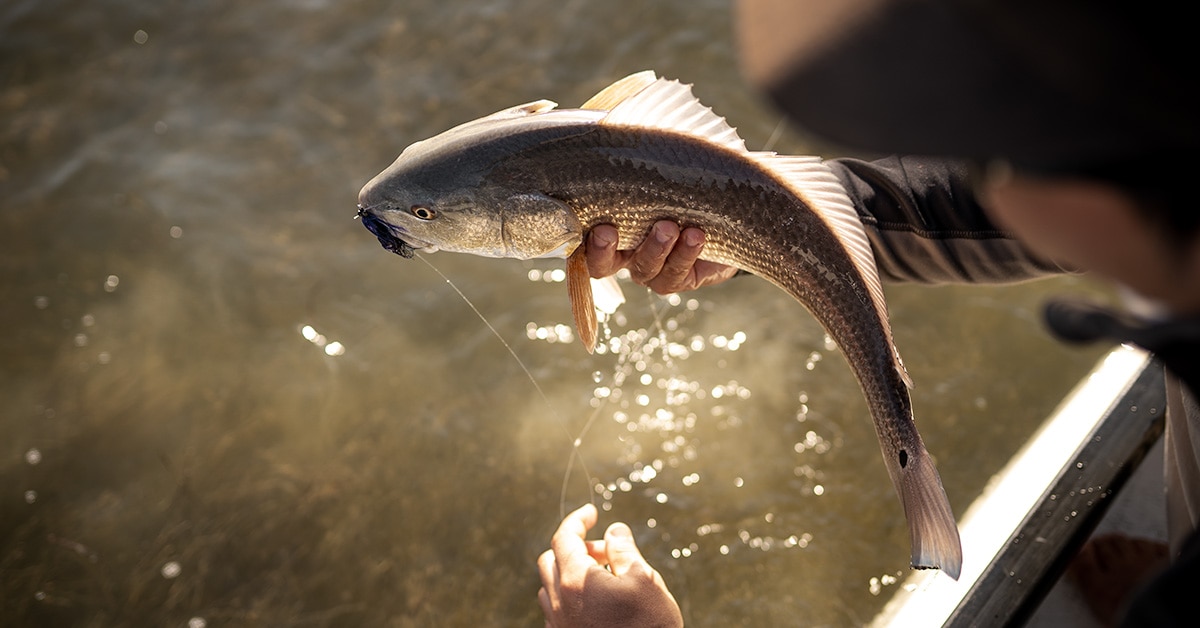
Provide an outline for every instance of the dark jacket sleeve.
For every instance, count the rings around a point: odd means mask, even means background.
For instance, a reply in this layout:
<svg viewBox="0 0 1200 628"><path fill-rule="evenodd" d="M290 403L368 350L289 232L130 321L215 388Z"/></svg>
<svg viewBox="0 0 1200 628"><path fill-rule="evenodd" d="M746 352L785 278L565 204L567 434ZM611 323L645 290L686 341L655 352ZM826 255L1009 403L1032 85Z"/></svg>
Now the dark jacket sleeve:
<svg viewBox="0 0 1200 628"><path fill-rule="evenodd" d="M875 161L840 159L827 162L842 182L860 214L875 254L881 277L885 281L931 283L1000 283L1021 281L1066 272L1060 265L1036 258L1012 237L992 224L976 200L966 166L952 161L914 157L891 157Z"/></svg>

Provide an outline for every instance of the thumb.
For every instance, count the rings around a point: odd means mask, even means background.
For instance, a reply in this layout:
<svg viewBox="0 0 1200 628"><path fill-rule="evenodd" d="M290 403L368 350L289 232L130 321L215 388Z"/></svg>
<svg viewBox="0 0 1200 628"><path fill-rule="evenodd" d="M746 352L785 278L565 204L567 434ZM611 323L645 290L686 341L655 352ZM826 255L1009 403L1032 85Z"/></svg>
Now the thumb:
<svg viewBox="0 0 1200 628"><path fill-rule="evenodd" d="M641 567L647 566L645 561L636 545L630 528L625 523L617 522L609 526L605 533L605 553L612 573L617 576L623 576L636 566Z"/></svg>

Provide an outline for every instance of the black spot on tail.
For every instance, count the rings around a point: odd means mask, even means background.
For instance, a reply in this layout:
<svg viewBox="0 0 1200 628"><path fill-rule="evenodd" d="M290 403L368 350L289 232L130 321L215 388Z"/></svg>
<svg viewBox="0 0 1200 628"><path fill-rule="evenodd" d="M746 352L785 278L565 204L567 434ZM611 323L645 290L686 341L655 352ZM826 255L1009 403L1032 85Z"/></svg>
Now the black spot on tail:
<svg viewBox="0 0 1200 628"><path fill-rule="evenodd" d="M906 468L908 460L908 453L904 450L899 451L899 463L902 468Z"/></svg>

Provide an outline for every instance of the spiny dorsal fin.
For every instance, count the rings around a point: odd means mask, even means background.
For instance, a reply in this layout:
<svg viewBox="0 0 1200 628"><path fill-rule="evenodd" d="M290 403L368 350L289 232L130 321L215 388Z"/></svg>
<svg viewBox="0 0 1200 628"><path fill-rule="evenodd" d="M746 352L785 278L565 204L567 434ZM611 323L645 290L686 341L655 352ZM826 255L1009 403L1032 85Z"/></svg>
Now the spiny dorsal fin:
<svg viewBox="0 0 1200 628"><path fill-rule="evenodd" d="M609 111L625 100L635 95L656 81L657 77L654 71L647 70L630 75L611 84L586 101L580 108Z"/></svg>
<svg viewBox="0 0 1200 628"><path fill-rule="evenodd" d="M493 120L522 117L529 115L545 112L556 108L557 103L549 100L542 99L542 100L533 101L505 109L476 120L475 122L486 120Z"/></svg>
<svg viewBox="0 0 1200 628"><path fill-rule="evenodd" d="M717 144L739 151L746 151L745 143L724 119L699 102L692 93L691 87L674 80L659 78L635 93L628 95L612 107L609 113L600 123L606 125L621 125L663 129L698 136ZM627 94L628 86L614 89L626 80L642 77L642 72L617 82L596 96L607 102L611 102L615 96ZM640 78L631 81L630 86L646 79Z"/></svg>
<svg viewBox="0 0 1200 628"><path fill-rule="evenodd" d="M435 137L443 142L456 135L463 135L486 124L502 120L520 118L553 110L557 107L557 103L543 99L507 108L494 113L456 126ZM416 148L430 140L422 140L413 143L404 149L401 154L415 152Z"/></svg>
<svg viewBox="0 0 1200 628"><path fill-rule="evenodd" d="M846 248L855 266L863 277L888 338L892 337L887 309L874 255L861 220L842 184L830 168L819 157L803 156L783 156L768 152L754 152L749 155L763 166L773 172L822 217ZM894 360L897 371L907 386L913 388L913 383L905 368L898 352L894 350Z"/></svg>

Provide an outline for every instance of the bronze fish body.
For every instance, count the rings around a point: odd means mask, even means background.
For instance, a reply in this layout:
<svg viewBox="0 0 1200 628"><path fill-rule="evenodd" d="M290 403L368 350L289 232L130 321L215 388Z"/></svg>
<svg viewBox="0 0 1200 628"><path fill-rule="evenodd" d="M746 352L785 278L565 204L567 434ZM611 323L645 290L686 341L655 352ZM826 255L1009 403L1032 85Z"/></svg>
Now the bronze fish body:
<svg viewBox="0 0 1200 628"><path fill-rule="evenodd" d="M583 236L598 223L617 226L622 249L633 248L644 239L656 221L666 219L706 231L703 259L735 266L771 281L803 304L833 337L859 382L871 412L886 466L908 520L914 568L939 568L957 580L963 560L957 526L937 472L915 426L908 389L911 384L895 347L876 266L862 223L839 181L821 159L748 151L733 128L692 96L690 87L643 71L616 82L576 109L557 109L551 101L535 101L470 122L407 148L392 165L366 184L359 196L359 215L385 248L409 257L414 250L444 250L499 257L531 258L567 250L571 301L584 344L594 343L594 313L583 254Z"/></svg>

